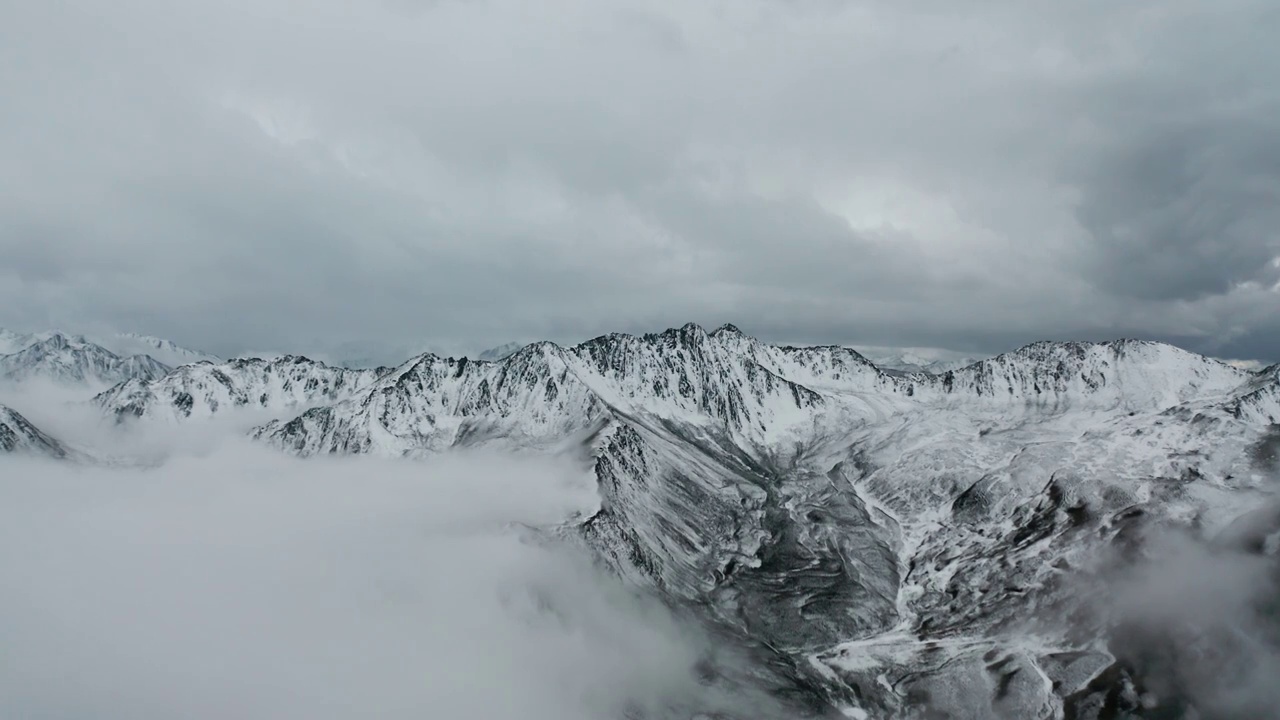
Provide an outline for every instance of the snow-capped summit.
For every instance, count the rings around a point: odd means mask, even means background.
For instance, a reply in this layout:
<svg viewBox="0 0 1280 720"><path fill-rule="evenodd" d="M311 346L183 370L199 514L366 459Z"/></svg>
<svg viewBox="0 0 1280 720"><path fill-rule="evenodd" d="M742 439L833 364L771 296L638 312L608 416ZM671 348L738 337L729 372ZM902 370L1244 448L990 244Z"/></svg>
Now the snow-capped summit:
<svg viewBox="0 0 1280 720"><path fill-rule="evenodd" d="M123 357L80 336L69 336L55 332L17 352L0 357L0 378L12 381L43 379L66 385L109 386L129 379L154 380L166 374L171 368L147 355L132 355Z"/></svg>
<svg viewBox="0 0 1280 720"><path fill-rule="evenodd" d="M25 454L56 458L65 458L69 454L66 448L58 441L40 430L19 413L4 405L0 405L0 454L7 453Z"/></svg>

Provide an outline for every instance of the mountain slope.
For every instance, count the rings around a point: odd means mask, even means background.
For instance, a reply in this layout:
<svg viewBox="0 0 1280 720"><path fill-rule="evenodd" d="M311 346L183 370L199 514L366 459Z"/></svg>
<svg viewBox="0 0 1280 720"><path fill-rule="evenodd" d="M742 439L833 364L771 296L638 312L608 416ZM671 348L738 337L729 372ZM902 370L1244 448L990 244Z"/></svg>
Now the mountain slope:
<svg viewBox="0 0 1280 720"><path fill-rule="evenodd" d="M38 429L23 416L10 408L0 404L0 454L16 454L40 456L61 459L68 457L69 452L60 442Z"/></svg>
<svg viewBox="0 0 1280 720"><path fill-rule="evenodd" d="M37 341L17 352L0 357L0 378L12 381L43 379L66 385L112 385L129 379L154 380L166 375L171 368L147 355L120 356L81 337L69 337L60 333L52 333L47 338Z"/></svg>

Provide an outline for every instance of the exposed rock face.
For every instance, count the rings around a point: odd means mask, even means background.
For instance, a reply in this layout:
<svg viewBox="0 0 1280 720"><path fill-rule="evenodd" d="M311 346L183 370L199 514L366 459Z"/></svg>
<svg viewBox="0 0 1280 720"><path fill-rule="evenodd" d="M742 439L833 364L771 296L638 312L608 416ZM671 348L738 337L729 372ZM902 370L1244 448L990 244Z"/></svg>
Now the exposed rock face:
<svg viewBox="0 0 1280 720"><path fill-rule="evenodd" d="M8 407L0 405L0 454L19 454L61 459L67 458L71 453L58 441L37 428L20 414Z"/></svg>

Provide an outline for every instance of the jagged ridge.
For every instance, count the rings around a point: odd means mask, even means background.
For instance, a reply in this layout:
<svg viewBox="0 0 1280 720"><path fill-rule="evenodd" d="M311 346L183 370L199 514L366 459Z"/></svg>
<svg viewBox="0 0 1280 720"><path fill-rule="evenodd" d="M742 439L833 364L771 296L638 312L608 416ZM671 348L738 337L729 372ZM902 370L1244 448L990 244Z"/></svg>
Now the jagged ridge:
<svg viewBox="0 0 1280 720"><path fill-rule="evenodd" d="M420 356L349 402L259 430L257 436L299 453L436 450L471 439L494 437L552 440L587 425L603 412L649 415L724 429L742 446L768 446L784 439L820 434L825 428L908 412L923 404L983 401L1023 406L1041 412L1061 412L1072 407L1141 409L1170 407L1196 398L1219 397L1226 404L1251 375L1228 365L1159 343L1120 341L1108 343L1039 343L939 376L888 375L854 351L839 347L780 347L758 342L729 325L708 333L693 325L644 336L609 334L567 349L539 342L494 363Z"/></svg>
<svg viewBox="0 0 1280 720"><path fill-rule="evenodd" d="M397 369L356 398L327 409L315 410L291 423L275 423L257 430L256 436L300 454L358 451L399 452L431 450L493 438L534 442L560 439L593 423L604 414L645 415L724 429L743 446L764 446L788 430L803 433L827 408L829 397L783 375L784 371L854 389L882 388L889 393L901 392L896 383L852 351L828 352L803 348L774 348L732 332L707 333L695 325L644 336L609 334L567 349L551 343L532 344L496 363L424 355Z"/></svg>
<svg viewBox="0 0 1280 720"><path fill-rule="evenodd" d="M134 379L119 384L97 395L92 401L118 420L145 418L172 420L210 417L218 413L236 409L253 409L284 413L313 405L340 402L366 388L388 370L354 370L333 367L298 356L286 356L274 360L236 359L217 364L206 362L183 366L160 379L148 380Z"/></svg>

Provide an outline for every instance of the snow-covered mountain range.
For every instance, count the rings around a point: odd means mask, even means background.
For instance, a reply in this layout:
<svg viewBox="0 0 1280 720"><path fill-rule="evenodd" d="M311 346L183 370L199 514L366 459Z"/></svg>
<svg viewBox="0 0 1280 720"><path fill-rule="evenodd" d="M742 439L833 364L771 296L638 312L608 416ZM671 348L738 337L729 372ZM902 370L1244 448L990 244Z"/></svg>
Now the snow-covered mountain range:
<svg viewBox="0 0 1280 720"><path fill-rule="evenodd" d="M165 339L130 333L122 333L93 338L54 331L24 334L0 328L0 381L17 382L39 379L51 381L57 384L101 389L131 379L154 380L163 376L175 367L195 362L216 362L220 359L210 354L185 348Z"/></svg>
<svg viewBox="0 0 1280 720"><path fill-rule="evenodd" d="M172 368L146 354L121 356L80 336L67 336L60 333L51 333L34 339L32 343L12 353L0 356L0 378L11 382L44 379L61 384L96 386L112 385L130 379L154 380L164 376Z"/></svg>
<svg viewBox="0 0 1280 720"><path fill-rule="evenodd" d="M570 347L537 342L490 361L422 354L394 368L347 370L297 357L185 365L163 376L130 378L93 398L105 415L140 433L154 423L192 423L240 409L262 411L264 420L250 434L264 444L301 456L366 453L407 457L475 446L577 454L591 463L598 482L601 508L573 532L620 575L702 612L711 625L753 647L760 657L759 682L794 700L797 716L908 717L920 706L963 718L1131 718L1197 698L1166 694L1154 700L1142 693L1173 670L1151 664L1149 640L1116 630L1123 622L1098 601L1108 577L1162 527L1216 543L1236 519L1276 492L1280 375L1274 367L1254 372L1151 341L1040 343L939 373L887 371L848 347L774 347L727 325L710 332L693 325L643 336L610 334Z"/></svg>
<svg viewBox="0 0 1280 720"><path fill-rule="evenodd" d="M354 370L330 366L298 356L286 356L269 360L254 358L232 360L217 364L206 362L182 366L158 378L131 378L95 396L93 401L119 420L134 418L177 420L211 417L219 413L247 409L278 413L303 409L317 404L339 402L351 397L385 373L388 369Z"/></svg>

